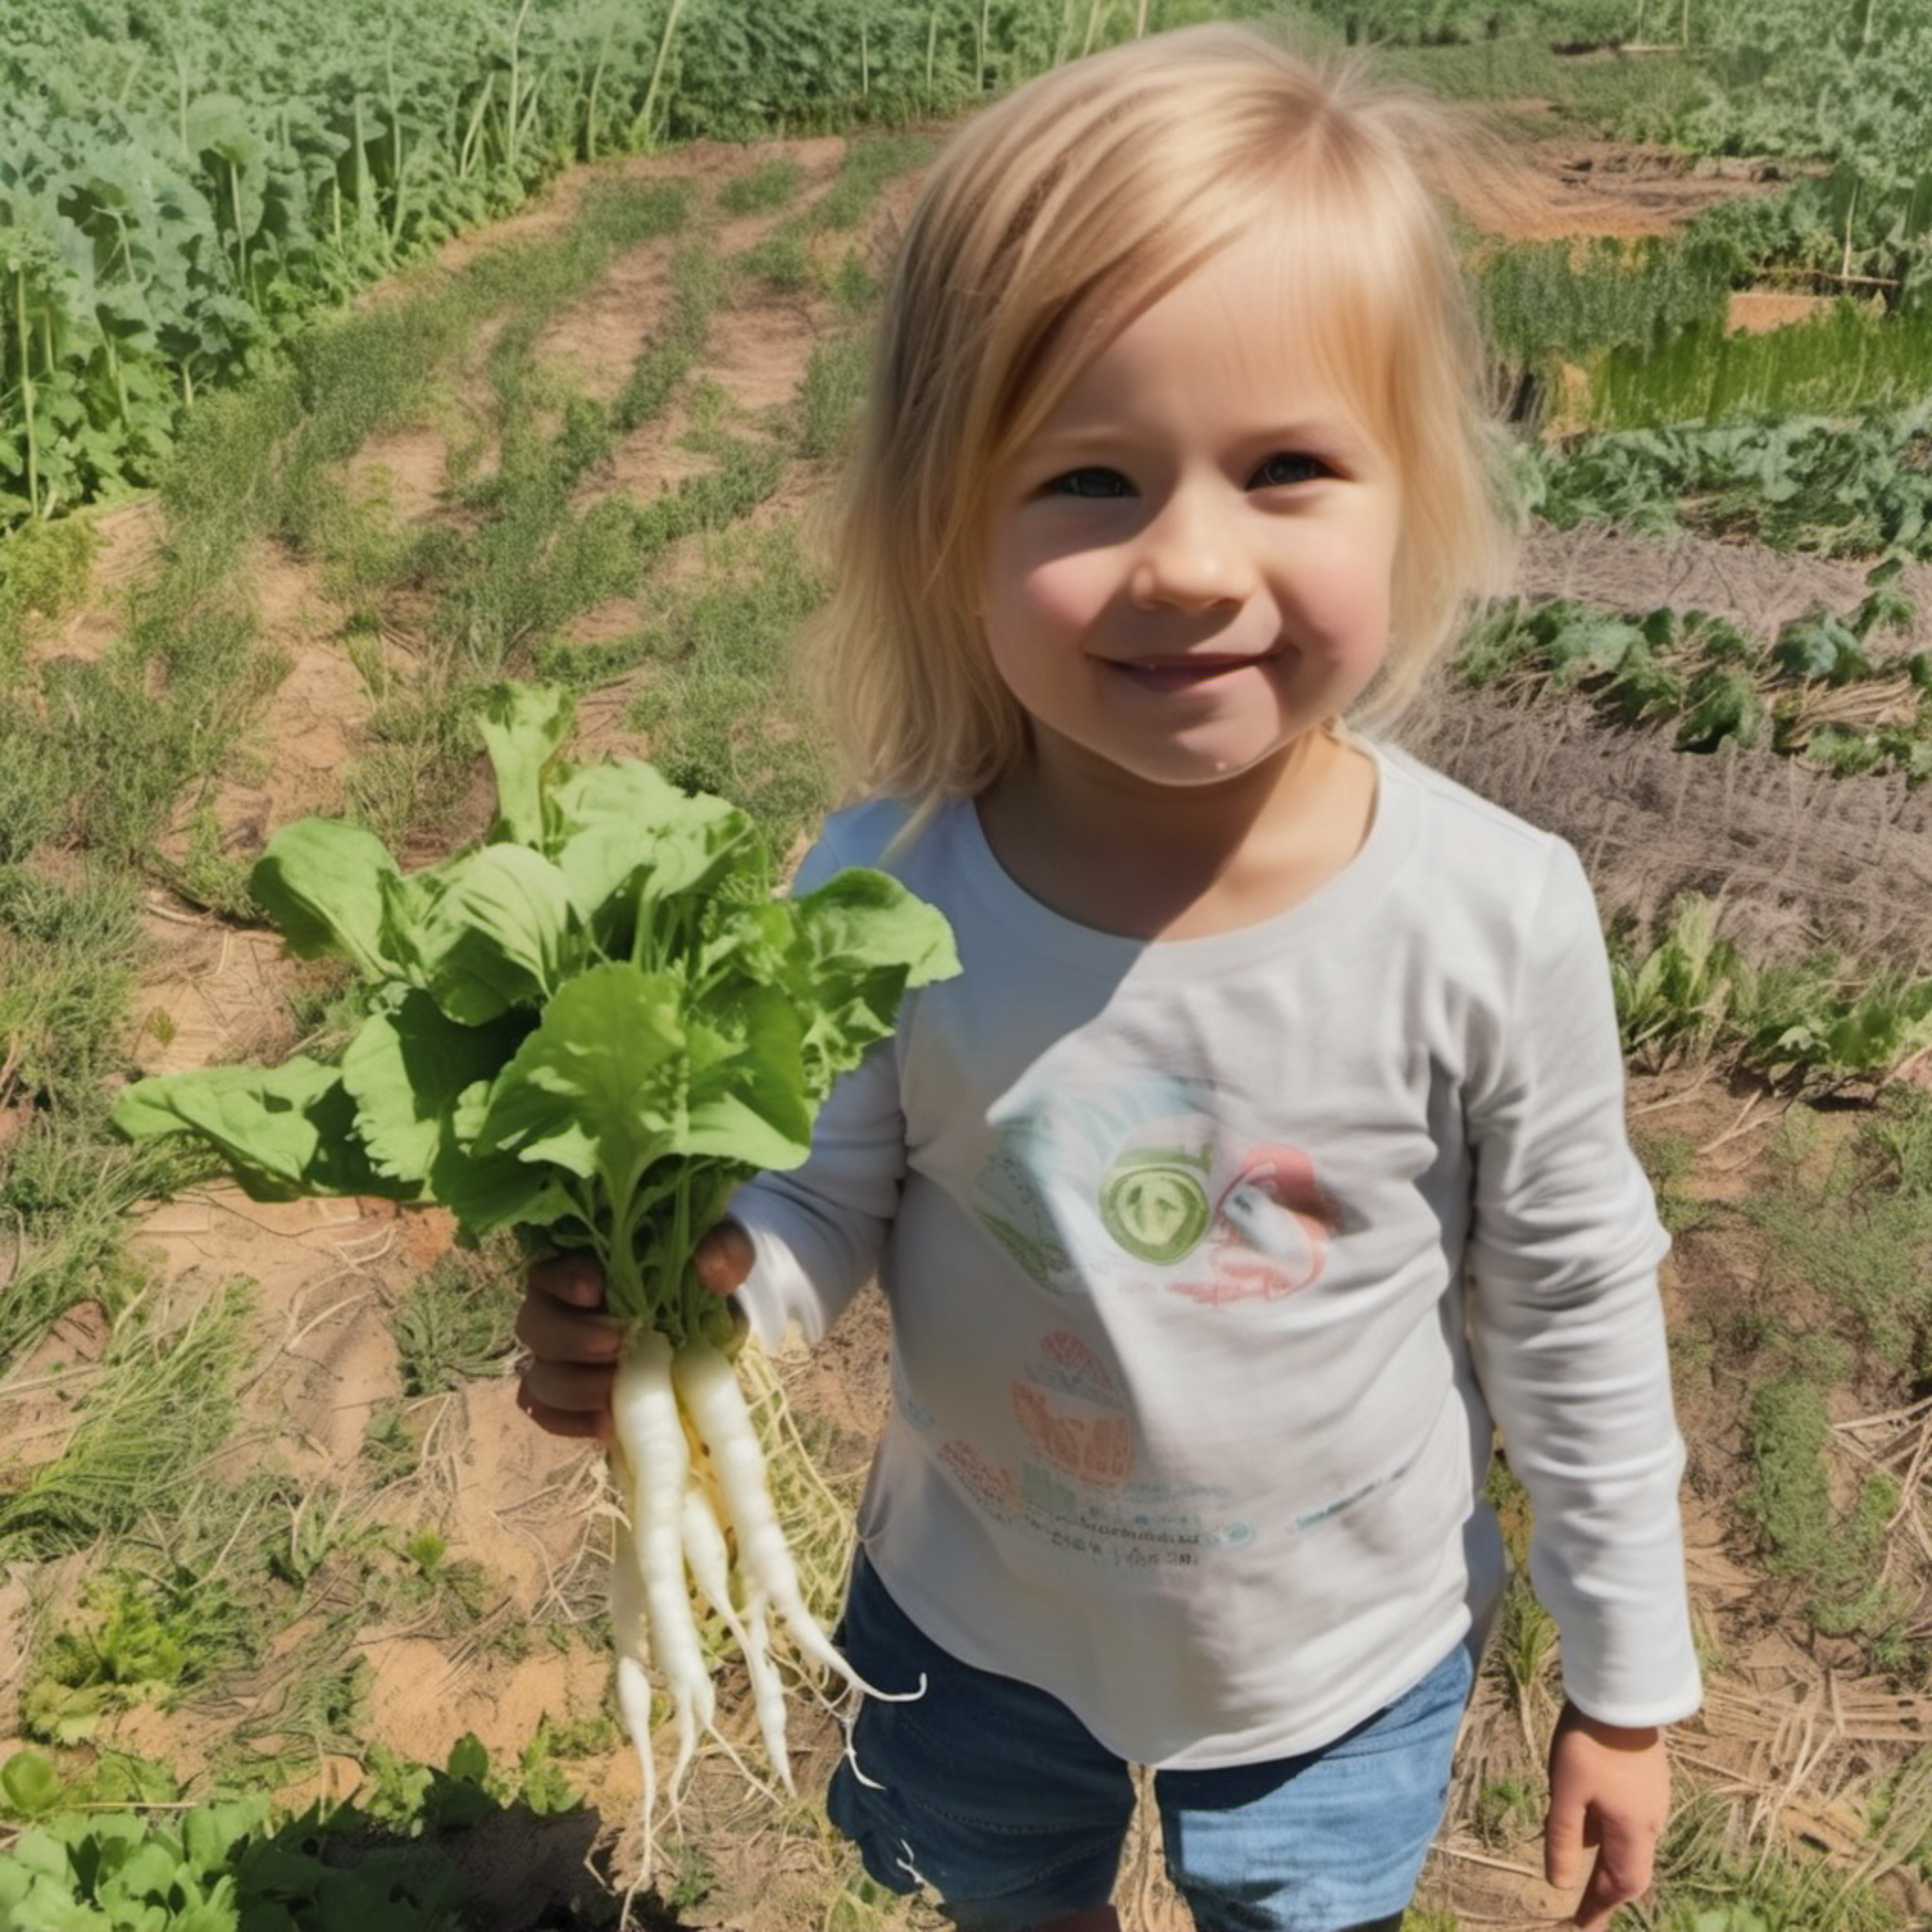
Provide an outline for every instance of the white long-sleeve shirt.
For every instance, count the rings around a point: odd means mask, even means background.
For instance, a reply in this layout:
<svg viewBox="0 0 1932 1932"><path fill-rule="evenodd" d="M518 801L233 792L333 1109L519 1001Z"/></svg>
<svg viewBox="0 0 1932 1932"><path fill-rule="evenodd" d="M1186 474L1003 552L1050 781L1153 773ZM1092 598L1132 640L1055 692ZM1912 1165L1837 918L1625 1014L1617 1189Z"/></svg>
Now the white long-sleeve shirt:
<svg viewBox="0 0 1932 1932"><path fill-rule="evenodd" d="M1621 1061L1596 909L1572 850L1398 754L1378 749L1378 805L1363 850L1317 894L1263 924L1202 937L1151 942L1093 932L1035 901L999 867L968 804L946 809L887 865L952 920L964 971L907 999L897 1035L834 1090L803 1169L755 1181L734 1202L759 1255L743 1299L767 1342L795 1324L814 1339L875 1270L891 1305L895 1398L861 1512L861 1537L894 1597L931 1638L967 1662L1047 1688L1125 1758L1190 1768L1270 1759L1328 1742L1417 1682L1496 1600L1501 1541L1482 1494L1496 1425L1533 1502L1532 1582L1559 1624L1567 1695L1600 1721L1633 1725L1681 1719L1699 1702L1675 1495L1682 1465L1655 1270L1667 1244L1623 1129ZM800 880L882 860L903 812L877 802L833 818Z"/></svg>

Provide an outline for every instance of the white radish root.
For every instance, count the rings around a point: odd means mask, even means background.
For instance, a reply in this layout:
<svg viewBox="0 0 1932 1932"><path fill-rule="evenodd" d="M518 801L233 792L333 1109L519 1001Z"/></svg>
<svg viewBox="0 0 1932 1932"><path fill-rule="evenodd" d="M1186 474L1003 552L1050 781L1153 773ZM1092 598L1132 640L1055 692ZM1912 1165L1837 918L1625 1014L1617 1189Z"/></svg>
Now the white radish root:
<svg viewBox="0 0 1932 1932"><path fill-rule="evenodd" d="M786 1740L786 1685L774 1647L780 1634L791 1650L851 1690L879 1696L855 1674L811 1612L768 1485L763 1448L731 1359L710 1343L694 1342L674 1351L664 1335L646 1331L632 1337L618 1372L612 1404L617 1443L611 1459L625 1518L617 1540L611 1597L620 1709L644 1772L644 1869L651 1865L659 1791L675 1802L702 1739L709 1736L738 1754L718 1730L715 1687L691 1598L707 1605L742 1652L756 1721L772 1770L786 1791L794 1790ZM661 1785L652 1756L650 1671L668 1699L676 1758Z"/></svg>

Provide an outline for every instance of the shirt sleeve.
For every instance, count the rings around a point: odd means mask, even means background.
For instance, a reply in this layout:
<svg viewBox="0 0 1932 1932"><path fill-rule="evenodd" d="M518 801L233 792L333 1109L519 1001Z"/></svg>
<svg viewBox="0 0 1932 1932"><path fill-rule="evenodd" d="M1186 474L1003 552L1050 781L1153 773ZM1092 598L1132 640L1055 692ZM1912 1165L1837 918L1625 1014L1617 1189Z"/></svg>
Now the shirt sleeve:
<svg viewBox="0 0 1932 1932"><path fill-rule="evenodd" d="M1636 1725L1674 1722L1698 1708L1701 1686L1689 1615L1678 1493L1685 1455L1675 1417L1657 1267L1668 1247L1649 1184L1625 1136L1622 1059L1600 924L1583 869L1567 846L1556 845L1513 987L1467 1096L1467 1120L1475 1171L1472 1231L1467 1252L1471 1342L1481 1386L1533 1510L1529 1572L1538 1596L1559 1625L1566 1696L1601 1723Z"/></svg>
<svg viewBox="0 0 1932 1932"><path fill-rule="evenodd" d="M814 1344L873 1274L898 1202L905 1165L904 1121L900 1103L897 1038L890 1036L869 1050L861 1064L835 1081L814 1122L811 1154L797 1170L759 1175L736 1192L728 1211L754 1242L755 1265L737 1298L762 1344L775 1348L793 1329ZM828 837L813 847L799 866L791 891L805 893L843 869L847 863Z"/></svg>

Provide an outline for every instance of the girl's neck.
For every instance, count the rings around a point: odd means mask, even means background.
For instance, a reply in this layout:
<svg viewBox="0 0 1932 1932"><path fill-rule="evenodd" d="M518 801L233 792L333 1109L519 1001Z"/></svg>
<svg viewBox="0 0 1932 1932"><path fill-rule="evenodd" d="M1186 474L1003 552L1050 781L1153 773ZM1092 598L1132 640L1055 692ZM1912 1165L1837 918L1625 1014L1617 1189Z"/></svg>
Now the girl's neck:
<svg viewBox="0 0 1932 1932"><path fill-rule="evenodd" d="M1275 760L1218 785L1149 787L1109 764L1029 756L978 799L978 814L987 842L1004 869L1027 893L1066 918L1102 931L1145 939L1197 937L1253 925L1293 907L1341 872L1361 849L1373 817L1376 789L1375 763L1362 748L1328 732L1309 732Z"/></svg>

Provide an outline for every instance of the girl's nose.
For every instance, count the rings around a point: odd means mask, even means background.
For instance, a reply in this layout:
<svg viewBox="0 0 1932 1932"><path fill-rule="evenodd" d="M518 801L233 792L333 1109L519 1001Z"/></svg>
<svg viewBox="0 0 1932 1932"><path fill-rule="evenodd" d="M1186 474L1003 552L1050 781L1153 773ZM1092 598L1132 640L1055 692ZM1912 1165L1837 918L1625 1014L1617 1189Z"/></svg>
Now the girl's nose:
<svg viewBox="0 0 1932 1932"><path fill-rule="evenodd" d="M1255 588L1252 560L1224 510L1184 493L1170 500L1145 528L1130 569L1129 591L1136 608L1150 611L1163 608L1195 613L1245 602Z"/></svg>

